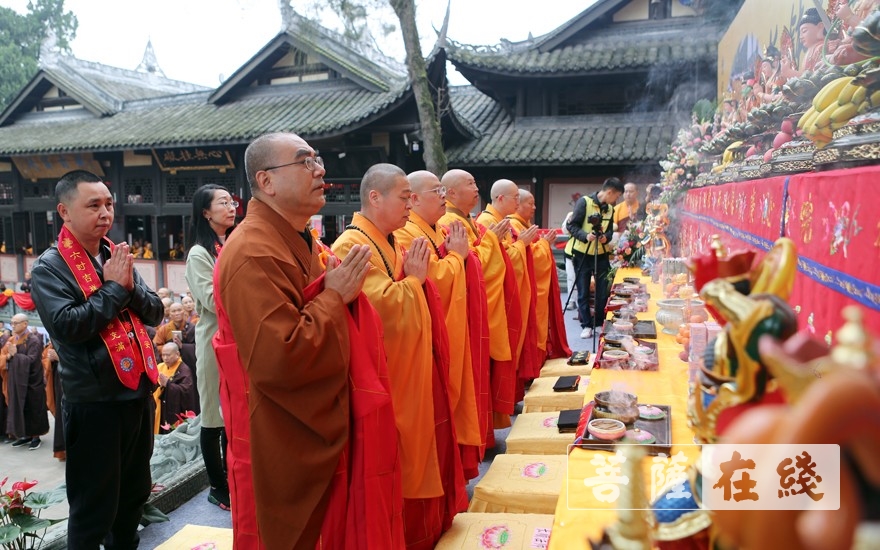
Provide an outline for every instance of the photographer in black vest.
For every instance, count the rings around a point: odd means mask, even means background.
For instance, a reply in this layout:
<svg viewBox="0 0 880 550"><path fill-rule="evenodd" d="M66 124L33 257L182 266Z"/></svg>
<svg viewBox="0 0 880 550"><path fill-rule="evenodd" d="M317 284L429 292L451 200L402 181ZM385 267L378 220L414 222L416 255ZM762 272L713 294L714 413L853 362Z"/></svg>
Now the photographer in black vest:
<svg viewBox="0 0 880 550"><path fill-rule="evenodd" d="M591 195L580 198L575 204L572 215L566 227L571 236L564 251L572 256L576 275L575 281L578 291L578 311L582 329L581 338L590 338L597 324L601 327L605 307L608 297L610 264L611 242L614 229L613 218L614 205L623 193L625 187L618 178L612 177L605 180L601 190ZM594 301L595 321L590 308L590 279L594 275L596 295Z"/></svg>

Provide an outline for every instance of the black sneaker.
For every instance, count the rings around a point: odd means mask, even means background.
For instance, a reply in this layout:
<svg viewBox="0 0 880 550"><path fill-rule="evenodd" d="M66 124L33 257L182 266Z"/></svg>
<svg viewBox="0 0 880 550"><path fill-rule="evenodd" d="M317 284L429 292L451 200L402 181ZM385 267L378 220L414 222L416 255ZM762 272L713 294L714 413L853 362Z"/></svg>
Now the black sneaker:
<svg viewBox="0 0 880 550"><path fill-rule="evenodd" d="M21 447L30 443L31 442L31 438L20 438L15 441L10 445L13 447Z"/></svg>
<svg viewBox="0 0 880 550"><path fill-rule="evenodd" d="M33 438L31 441L29 446L28 446L30 451L36 450L37 449L41 447L41 439L39 438Z"/></svg>

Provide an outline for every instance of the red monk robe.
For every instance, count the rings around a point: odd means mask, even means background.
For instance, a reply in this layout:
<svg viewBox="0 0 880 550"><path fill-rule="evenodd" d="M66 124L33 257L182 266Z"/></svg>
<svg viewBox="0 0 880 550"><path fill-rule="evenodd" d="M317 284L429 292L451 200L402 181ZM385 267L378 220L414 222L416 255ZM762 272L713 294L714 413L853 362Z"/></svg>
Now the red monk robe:
<svg viewBox="0 0 880 550"><path fill-rule="evenodd" d="M403 257L399 247L391 243L371 221L356 212L352 220L352 229L348 229L333 243L332 251L342 260L355 244L371 246L370 268L362 289L377 311L382 321L401 457L407 547L432 546L443 532L433 519L420 514L449 509L443 504L456 498L457 480L446 478L449 453L456 459L454 430L451 422L446 422L444 431L435 422L442 417L444 407L448 418L449 403L444 390L435 384L436 369L441 365L435 365L431 312L422 285L417 278L405 275L403 271ZM438 433L447 440L438 442ZM444 451L443 460L438 455L438 451ZM435 498L433 503L423 501Z"/></svg>
<svg viewBox="0 0 880 550"><path fill-rule="evenodd" d="M492 404L490 378L490 343L488 313L484 279L481 264L475 252L471 250L465 264L467 295L468 335L481 435L481 445L477 451L472 447L465 448L462 454L462 463L466 478L471 479L477 477L479 465L482 461L487 447L494 447L494 428L492 416Z"/></svg>
<svg viewBox="0 0 880 550"><path fill-rule="evenodd" d="M346 547L399 547L399 502L387 497L393 490L396 457L392 454L377 455L374 449L361 447L362 440L385 441L394 434L379 422L388 411L376 401L360 427L357 416L370 408L350 396L349 361L351 346L371 350L370 343L358 343L356 333L350 332L351 317L337 292L325 291L307 301L304 286L322 272L309 234L297 232L287 221L257 199L250 200L248 216L225 245L214 276L219 328L214 340L221 380L221 399L229 438L228 463L235 543L236 549L269 548L316 548L331 527L338 525L340 470L360 471L359 461L370 466L363 475L349 480L345 517L371 507L378 513L358 521L372 520L370 535L378 540L345 541ZM352 379L360 379L361 374L381 385L381 365L373 365L373 373L351 374ZM335 539L331 548L342 548ZM369 322L361 316L358 323Z"/></svg>
<svg viewBox="0 0 880 550"><path fill-rule="evenodd" d="M486 443L480 429L468 329L467 292L464 259L456 252L447 252L443 245L447 233L440 227L432 227L414 211L410 211L408 224L394 233L398 243L404 249L408 249L415 238L426 237L430 245L431 258L429 262L428 278L437 286L443 306L445 323L448 335L450 363L448 388L458 442L462 446L477 446Z"/></svg>
<svg viewBox="0 0 880 550"><path fill-rule="evenodd" d="M469 244L479 258L483 273L488 309L491 367L490 372L491 394L494 412L509 416L514 413L517 359L516 350L522 323L516 290L516 282L512 267L508 269L509 259L495 234L447 202L447 213L438 221L442 225L447 225L454 220L463 221L468 237Z"/></svg>

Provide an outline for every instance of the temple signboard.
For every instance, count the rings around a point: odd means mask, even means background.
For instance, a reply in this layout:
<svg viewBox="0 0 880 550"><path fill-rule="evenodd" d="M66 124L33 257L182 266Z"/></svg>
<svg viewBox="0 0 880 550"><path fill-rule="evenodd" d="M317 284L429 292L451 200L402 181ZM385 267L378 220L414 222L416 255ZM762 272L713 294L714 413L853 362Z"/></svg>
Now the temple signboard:
<svg viewBox="0 0 880 550"><path fill-rule="evenodd" d="M167 149L153 149L152 153L161 170L171 172L182 170L199 170L212 169L223 170L235 168L230 151L222 148L196 147L182 147Z"/></svg>

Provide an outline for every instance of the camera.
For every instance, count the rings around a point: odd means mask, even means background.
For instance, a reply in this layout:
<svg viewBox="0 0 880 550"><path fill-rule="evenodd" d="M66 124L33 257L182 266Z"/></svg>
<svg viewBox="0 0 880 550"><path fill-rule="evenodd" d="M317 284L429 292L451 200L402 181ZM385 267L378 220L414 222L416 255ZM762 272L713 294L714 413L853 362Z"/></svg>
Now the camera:
<svg viewBox="0 0 880 550"><path fill-rule="evenodd" d="M595 234L601 234L604 232L602 226L602 222L603 220L601 214L596 213L588 216L587 221L592 227L592 232Z"/></svg>

